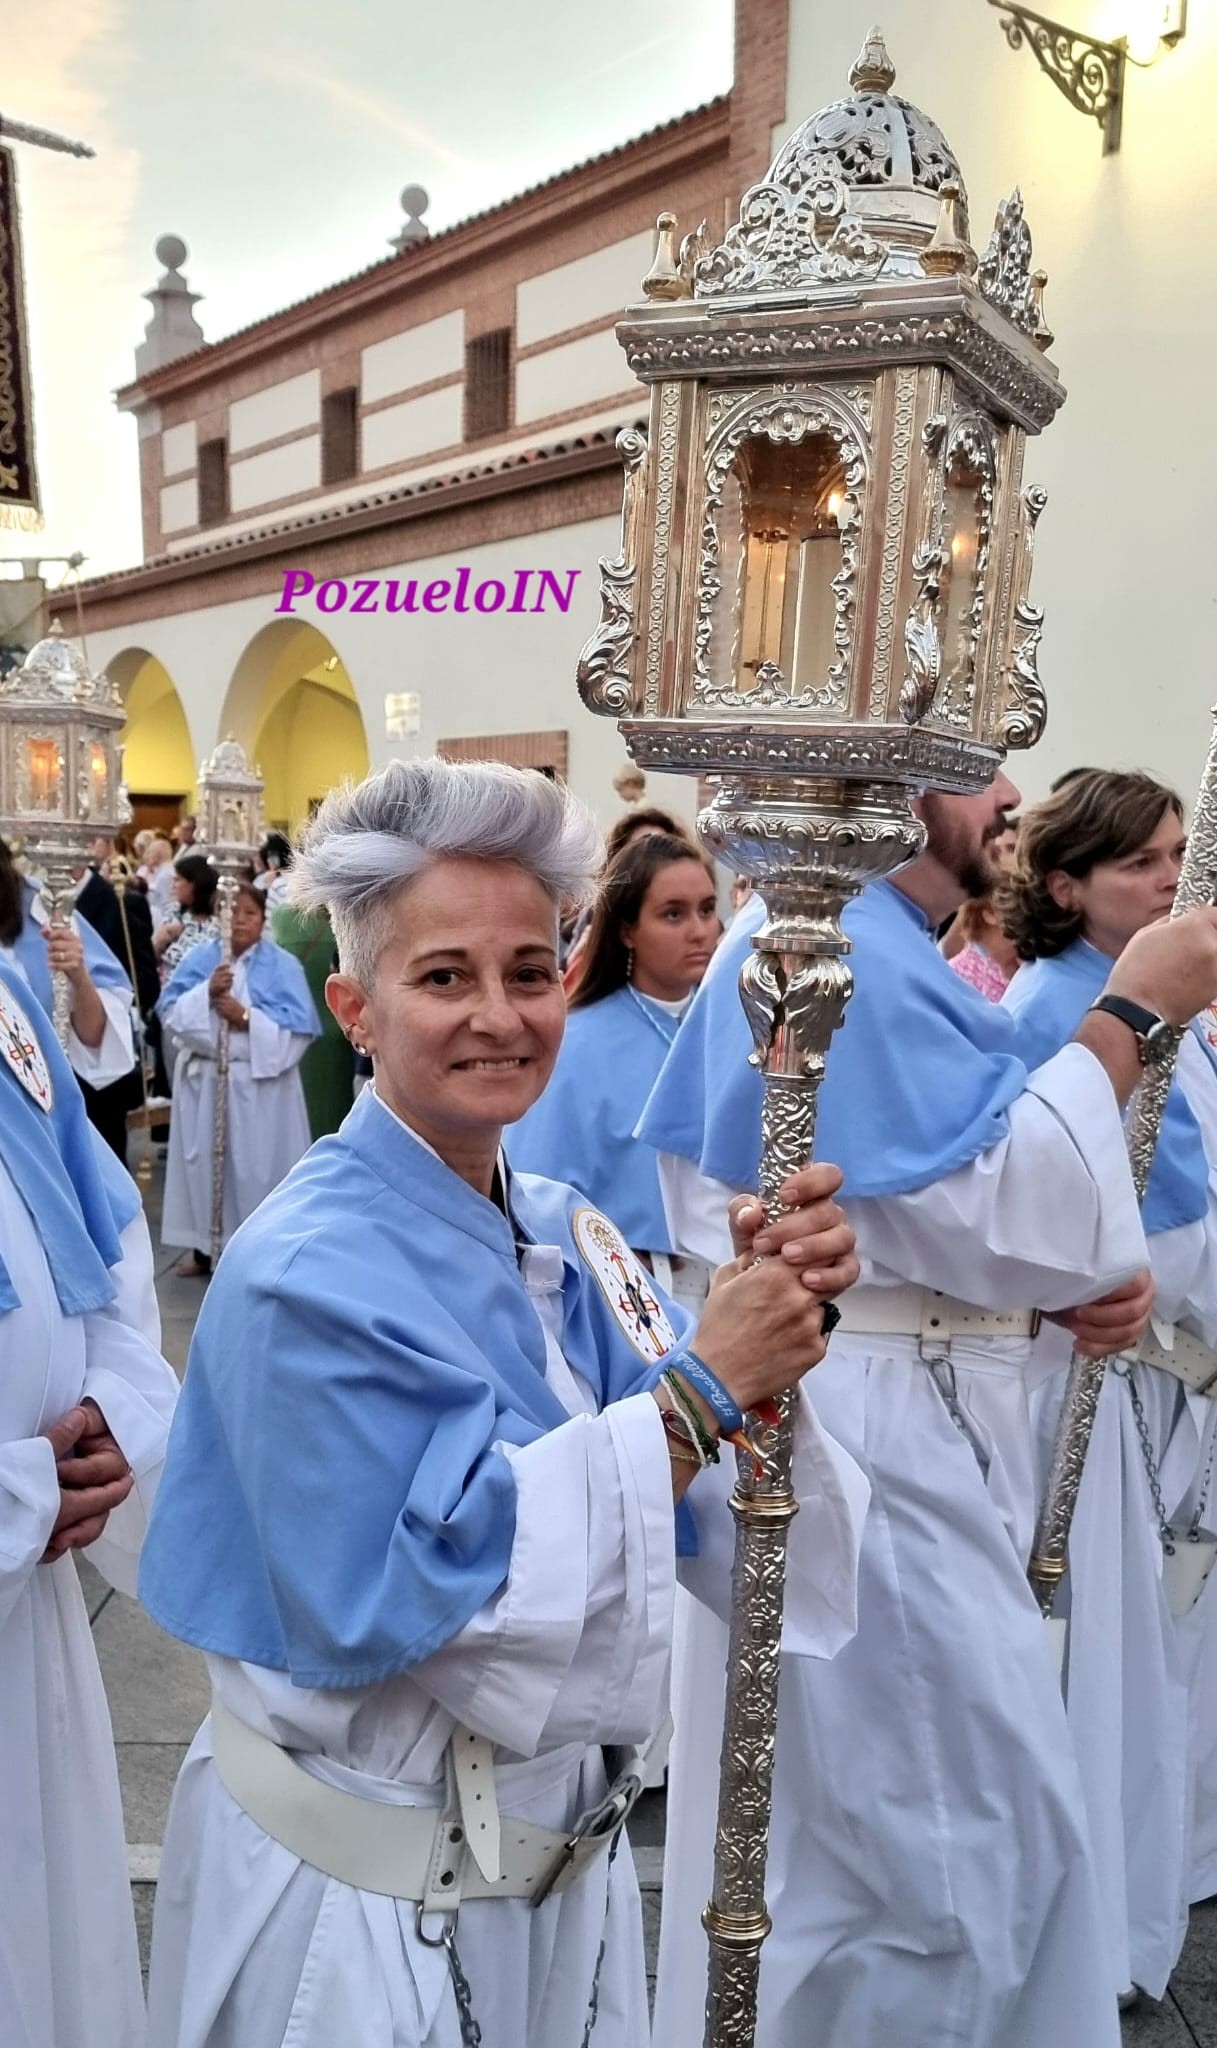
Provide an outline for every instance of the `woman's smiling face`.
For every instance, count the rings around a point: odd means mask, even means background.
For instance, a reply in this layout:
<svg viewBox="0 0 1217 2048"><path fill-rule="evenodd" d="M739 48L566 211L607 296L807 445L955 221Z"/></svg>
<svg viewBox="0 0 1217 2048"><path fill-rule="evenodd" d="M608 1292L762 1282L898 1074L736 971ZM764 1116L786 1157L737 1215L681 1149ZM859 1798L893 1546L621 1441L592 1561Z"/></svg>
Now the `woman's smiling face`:
<svg viewBox="0 0 1217 2048"><path fill-rule="evenodd" d="M389 908L390 931L378 959L374 987L368 992L346 974L331 977L335 1014L373 1056L377 1090L383 1100L450 1164L473 1148L497 1148L502 1127L522 1117L540 1095L553 1070L564 1032L566 1011L557 953L557 908L537 879L513 863L458 857L438 860L398 891Z"/></svg>

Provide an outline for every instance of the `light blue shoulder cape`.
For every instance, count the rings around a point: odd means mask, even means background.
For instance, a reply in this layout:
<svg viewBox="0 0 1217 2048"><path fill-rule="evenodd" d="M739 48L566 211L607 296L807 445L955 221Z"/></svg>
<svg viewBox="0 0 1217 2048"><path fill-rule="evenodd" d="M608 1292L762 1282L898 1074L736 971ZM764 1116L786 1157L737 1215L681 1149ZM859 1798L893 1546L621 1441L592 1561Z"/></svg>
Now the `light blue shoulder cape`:
<svg viewBox="0 0 1217 2048"><path fill-rule="evenodd" d="M1105 987L1114 962L1084 940L1077 940L1058 956L1027 963L1018 970L1002 1001L1015 1018L1030 1064L1040 1065L1073 1038L1086 1012ZM1180 1085L1171 1088L1143 1209L1144 1228L1151 1234L1197 1221L1207 1213L1209 1172L1200 1128Z"/></svg>
<svg viewBox="0 0 1217 2048"><path fill-rule="evenodd" d="M40 890L26 879L23 883L23 922L21 932L13 945L13 952L42 1008L49 1017L53 1011L53 987L44 929L34 919L31 912ZM120 990L132 1001L131 981L115 955L85 918L79 917L75 922L82 942L85 967L98 990Z"/></svg>
<svg viewBox="0 0 1217 2048"><path fill-rule="evenodd" d="M261 938L249 953L248 988L250 1003L271 1018L281 1028L314 1038L320 1035L321 1027L301 962L269 939ZM197 944L183 957L163 989L157 1008L163 1018L177 999L209 977L221 961L221 944L218 938Z"/></svg>
<svg viewBox="0 0 1217 2048"><path fill-rule="evenodd" d="M37 1230L47 1258L60 1307L66 1316L97 1310L115 1297L109 1269L121 1259L120 1234L140 1207L137 1191L108 1148L99 1147L86 1117L81 1093L48 1019L19 975L0 965L0 981L13 1013L13 1032L4 1034L19 1059L31 1044L41 1051L51 1081L52 1107L45 1111L24 1088L6 1057L0 1061L0 1155ZM7 1269L0 1246L0 1314L19 1306L21 1276ZM16 1020L18 1010L28 1022L28 1036Z"/></svg>
<svg viewBox="0 0 1217 2048"><path fill-rule="evenodd" d="M656 1153L633 1137L635 1125L676 1035L677 1019L625 986L586 1008L571 1010L555 1071L544 1093L525 1118L505 1132L505 1143L512 1166L575 1186L610 1216L633 1248L669 1252L673 1249L661 1197Z"/></svg>
<svg viewBox="0 0 1217 2048"><path fill-rule="evenodd" d="M846 1197L882 1196L918 1190L976 1158L1007 1134L1009 1105L1024 1091L1027 1075L1013 1020L952 973L935 946L923 913L889 882L873 884L845 913L844 926L853 948L854 993L830 1049L819 1101L815 1154L842 1167ZM685 1019L641 1119L639 1133L652 1147L690 1159L705 1174L739 1189L755 1189L760 1159L761 1077L748 1062L753 1043L738 996L737 975L765 914L763 903L751 898L733 922Z"/></svg>
<svg viewBox="0 0 1217 2048"><path fill-rule="evenodd" d="M525 1445L570 1419L545 1382L544 1333L519 1271L515 1238L560 1246L564 1258L565 1355L605 1405L649 1385L661 1368L634 1349L575 1244L571 1221L583 1202L572 1190L528 1176L511 1177L512 1223L402 1127L367 1088L335 1135L320 1140L231 1240L203 1303L142 1560L139 1596L164 1629L199 1648L289 1673L298 1686L341 1690L376 1682L412 1666L452 1638L506 1581L514 1533L515 1481L495 1442ZM688 1318L669 1305L671 1324L682 1337Z"/></svg>

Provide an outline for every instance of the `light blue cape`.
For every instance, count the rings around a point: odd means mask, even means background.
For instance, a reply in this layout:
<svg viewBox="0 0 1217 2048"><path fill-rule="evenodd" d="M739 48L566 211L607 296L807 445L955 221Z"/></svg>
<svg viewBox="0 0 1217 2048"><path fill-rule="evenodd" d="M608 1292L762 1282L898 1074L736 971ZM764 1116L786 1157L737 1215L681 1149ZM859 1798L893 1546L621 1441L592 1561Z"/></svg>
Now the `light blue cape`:
<svg viewBox="0 0 1217 2048"><path fill-rule="evenodd" d="M271 1017L281 1028L315 1039L322 1029L301 962L269 939L262 937L250 951L247 986L250 1004ZM157 1008L163 1018L178 998L208 978L221 962L221 944L218 938L197 944L183 957L163 989Z"/></svg>
<svg viewBox="0 0 1217 2048"><path fill-rule="evenodd" d="M204 1301L143 1554L139 1593L150 1614L172 1634L205 1650L287 1672L298 1686L340 1690L370 1684L407 1669L449 1641L506 1582L515 1528L515 1480L495 1441L523 1446L570 1419L546 1383L543 1329L520 1275L513 1224L395 1121L368 1088L334 1136L320 1140L231 1240ZM511 1207L523 1240L559 1245L564 1257L565 1355L605 1405L651 1383L662 1366L646 1362L624 1334L573 1241L570 1220L581 1202L572 1190L523 1175L511 1179ZM670 1306L672 1325L683 1336L688 1318Z"/></svg>
<svg viewBox="0 0 1217 2048"><path fill-rule="evenodd" d="M573 1185L613 1218L629 1244L643 1250L673 1251L661 1196L656 1153L633 1137L634 1128L677 1032L677 1019L624 987L588 1007L571 1010L556 1068L544 1093L524 1118L505 1133L505 1144L513 1167Z"/></svg>
<svg viewBox="0 0 1217 2048"><path fill-rule="evenodd" d="M86 1116L80 1090L46 1016L20 976L0 964L0 985L28 1020L30 1032L45 1061L53 1091L53 1108L46 1112L25 1089L6 1059L0 1061L0 1154L39 1235L49 1265L59 1305L66 1316L99 1309L115 1297L109 1269L121 1259L120 1235L140 1206L135 1187L108 1149L98 1146ZM19 1306L21 1275L9 1272L0 1246L0 1314Z"/></svg>
<svg viewBox="0 0 1217 2048"><path fill-rule="evenodd" d="M853 948L854 993L830 1049L819 1100L815 1155L842 1167L846 1198L914 1192L973 1160L1007 1135L1009 1105L1024 1091L1027 1075L1012 1019L953 974L937 950L924 914L890 882L873 884L845 912L843 924ZM738 973L765 914L763 903L751 898L733 922L685 1019L642 1117L638 1132L652 1147L693 1160L704 1174L742 1190L756 1188L760 1156L761 1076L747 1061L753 1044L738 996Z"/></svg>
<svg viewBox="0 0 1217 2048"><path fill-rule="evenodd" d="M49 964L45 929L34 920L30 910L40 891L36 885L27 880L23 882L23 927L13 946L13 952L42 1008L49 1017L53 1014L53 980ZM132 992L130 980L118 959L86 918L78 917L76 923L82 943L85 966L97 990L120 990L131 1002Z"/></svg>
<svg viewBox="0 0 1217 2048"><path fill-rule="evenodd" d="M1087 1010L1104 989L1113 965L1111 959L1080 938L1058 956L1023 964L1007 990L1002 1003L1016 1019L1022 1041L1032 1065L1044 1062L1073 1038ZM1180 1085L1171 1087L1142 1213L1146 1231L1151 1234L1197 1221L1206 1214L1208 1199L1208 1169L1201 1130Z"/></svg>

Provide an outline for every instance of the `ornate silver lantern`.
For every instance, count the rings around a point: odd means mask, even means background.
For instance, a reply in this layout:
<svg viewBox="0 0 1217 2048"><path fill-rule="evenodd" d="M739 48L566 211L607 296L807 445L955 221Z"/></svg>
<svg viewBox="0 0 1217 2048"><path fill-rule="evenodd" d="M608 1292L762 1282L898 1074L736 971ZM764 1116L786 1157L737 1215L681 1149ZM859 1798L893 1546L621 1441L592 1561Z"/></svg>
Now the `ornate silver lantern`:
<svg viewBox="0 0 1217 2048"><path fill-rule="evenodd" d="M771 1212L785 1176L811 1156L818 1080L852 985L839 914L864 885L906 863L922 842L908 799L926 788L977 792L990 781L1007 748L1033 744L1046 714L1036 663L1042 616L1028 599L1033 539L1044 495L1021 484L1025 438L1048 425L1062 401L1019 194L1005 201L980 261L971 247L960 167L935 123L892 91L895 69L873 30L850 76L851 94L808 120L783 147L717 248L700 228L677 247L675 216L660 216L655 264L617 330L634 374L651 388L649 430L619 435L626 471L621 553L601 563L601 623L582 652L577 683L589 709L614 716L641 768L697 774L718 788L698 827L711 850L754 881L769 911L741 981L764 1084L762 1195ZM706 2040L723 2048L753 2041L760 1948L768 1929L764 1892L787 1526L793 1514L788 1401L780 1427L754 1429L755 1455L741 1454L735 1501L738 1531L714 1892L705 1916L711 1955Z"/></svg>
<svg viewBox="0 0 1217 2048"><path fill-rule="evenodd" d="M200 765L198 784L198 819L200 848L219 872L219 916L222 965L232 964L232 908L241 869L250 862L262 836L261 800L264 786L262 778L250 766L242 746L230 735ZM228 1022L220 1019L213 1139L211 1248L213 1262L219 1255L223 1238L223 1204L227 1135L230 1038Z"/></svg>
<svg viewBox="0 0 1217 2048"><path fill-rule="evenodd" d="M42 881L51 925L67 923L76 874L86 862L95 837L112 835L129 812L122 787L122 751L117 738L126 718L117 689L106 673L94 674L55 621L48 636L33 647L22 665L0 680L0 832L11 843L21 840L29 870ZM61 1042L67 1044L70 995L66 975L54 975L54 1024Z"/></svg>

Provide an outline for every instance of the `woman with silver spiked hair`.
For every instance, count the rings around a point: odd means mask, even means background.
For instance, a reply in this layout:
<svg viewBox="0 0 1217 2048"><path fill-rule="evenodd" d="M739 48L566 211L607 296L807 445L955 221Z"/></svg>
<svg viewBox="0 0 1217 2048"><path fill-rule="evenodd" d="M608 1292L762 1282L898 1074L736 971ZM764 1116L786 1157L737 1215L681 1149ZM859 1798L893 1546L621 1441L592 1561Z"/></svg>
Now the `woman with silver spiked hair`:
<svg viewBox="0 0 1217 2048"><path fill-rule="evenodd" d="M635 2048L649 2032L638 1895L629 1854L613 1854L641 1769L619 1753L645 1743L664 1719L676 1550L730 1554L719 1438L740 1432L743 1412L792 1385L824 1354L822 1302L854 1279L852 1240L833 1203L835 1169L809 1168L786 1190L792 1212L758 1238L759 1205L741 1203L737 1261L720 1273L697 1329L659 1293L612 1223L569 1188L508 1170L499 1135L544 1089L562 1037L565 1010L556 950L560 902L587 894L598 842L589 816L563 788L525 770L427 761L397 764L328 798L304 836L292 874L297 902L331 915L341 959L326 999L353 1044L370 1052L376 1073L337 1135L320 1141L232 1241L201 1315L141 1580L144 1602L165 1628L207 1652L214 1705L183 1767L163 1854L149 1998L154 2048L335 2048L576 2048ZM857 1474L806 1413L800 1428L801 1490L808 1505L792 1624L808 1654L831 1655L851 1632Z"/></svg>

